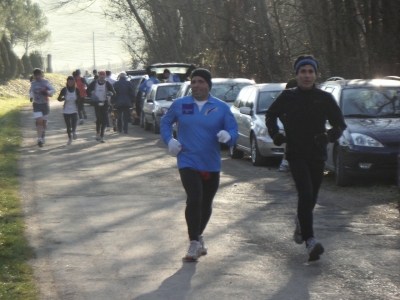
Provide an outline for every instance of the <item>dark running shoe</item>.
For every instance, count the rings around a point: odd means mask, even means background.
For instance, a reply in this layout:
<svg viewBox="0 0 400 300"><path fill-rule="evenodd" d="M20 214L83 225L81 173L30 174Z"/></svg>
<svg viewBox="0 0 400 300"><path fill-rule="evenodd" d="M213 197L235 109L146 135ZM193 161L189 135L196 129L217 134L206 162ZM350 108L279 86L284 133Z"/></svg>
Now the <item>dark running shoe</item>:
<svg viewBox="0 0 400 300"><path fill-rule="evenodd" d="M38 145L39 147L43 147L43 142L41 138L39 138L38 141Z"/></svg>
<svg viewBox="0 0 400 300"><path fill-rule="evenodd" d="M324 249L321 243L316 241L316 239L314 238L309 238L306 244L307 248L307 251L309 255L309 257L308 261L315 261L320 259L320 255L322 255L324 251Z"/></svg>

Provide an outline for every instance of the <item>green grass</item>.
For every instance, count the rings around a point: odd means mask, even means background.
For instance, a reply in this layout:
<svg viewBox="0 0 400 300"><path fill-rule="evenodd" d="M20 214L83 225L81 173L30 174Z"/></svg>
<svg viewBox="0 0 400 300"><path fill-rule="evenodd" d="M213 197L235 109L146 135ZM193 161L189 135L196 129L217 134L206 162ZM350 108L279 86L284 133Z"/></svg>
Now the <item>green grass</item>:
<svg viewBox="0 0 400 300"><path fill-rule="evenodd" d="M18 163L19 149L22 139L21 130L19 125L20 109L23 106L29 104L29 100L25 98L0 98L0 299L38 299L38 291L32 269L27 262L34 255L33 250L29 245L24 233L25 228L19 194Z"/></svg>

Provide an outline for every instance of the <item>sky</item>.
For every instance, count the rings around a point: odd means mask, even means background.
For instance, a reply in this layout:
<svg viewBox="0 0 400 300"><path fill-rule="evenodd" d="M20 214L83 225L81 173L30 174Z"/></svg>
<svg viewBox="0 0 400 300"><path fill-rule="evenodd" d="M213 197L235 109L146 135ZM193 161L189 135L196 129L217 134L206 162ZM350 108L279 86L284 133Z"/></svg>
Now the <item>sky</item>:
<svg viewBox="0 0 400 300"><path fill-rule="evenodd" d="M46 57L50 53L52 57L52 62L53 72L70 71L77 69L93 71L94 57L97 69L110 69L115 72L126 69L129 65L130 59L129 53L123 48L123 44L118 36L118 31L125 29L107 20L101 15L103 0L97 0L91 5L89 9L85 10L77 6L59 11L51 11L50 6L57 0L33 0L34 3L38 3L48 18L48 24L46 28L51 31L51 39L49 42L37 49ZM18 48L15 51L21 56L25 50ZM93 55L93 39L94 43L95 55Z"/></svg>

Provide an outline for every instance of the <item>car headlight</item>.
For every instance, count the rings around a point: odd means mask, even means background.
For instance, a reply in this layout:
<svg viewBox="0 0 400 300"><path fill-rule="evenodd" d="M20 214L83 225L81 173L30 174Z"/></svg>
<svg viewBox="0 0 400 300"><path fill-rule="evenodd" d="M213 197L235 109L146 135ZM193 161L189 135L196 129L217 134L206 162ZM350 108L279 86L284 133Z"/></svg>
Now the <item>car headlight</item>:
<svg viewBox="0 0 400 300"><path fill-rule="evenodd" d="M269 136L268 131L268 129L264 128L265 129L261 129L259 132L259 136L260 136L264 137Z"/></svg>
<svg viewBox="0 0 400 300"><path fill-rule="evenodd" d="M376 147L384 147L380 142L366 135L357 133L351 133L351 136L353 140L355 145L357 146Z"/></svg>

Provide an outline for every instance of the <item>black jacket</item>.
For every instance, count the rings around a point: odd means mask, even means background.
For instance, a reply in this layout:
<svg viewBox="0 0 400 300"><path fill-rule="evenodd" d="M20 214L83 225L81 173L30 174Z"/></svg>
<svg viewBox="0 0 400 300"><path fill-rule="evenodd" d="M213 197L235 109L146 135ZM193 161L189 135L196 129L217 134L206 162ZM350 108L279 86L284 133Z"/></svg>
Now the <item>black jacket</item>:
<svg viewBox="0 0 400 300"><path fill-rule="evenodd" d="M272 137L279 132L279 128L277 124L277 118L279 118L284 126L286 136L287 140L286 145L287 160L298 158L325 160L327 159L327 151L326 146L317 144L314 137L318 134L327 132L330 143L336 141L342 134L343 130L347 127L340 109L332 95L315 87L311 90L303 90L298 87L297 88L289 89L283 91L272 104L266 113L266 124L270 136ZM328 120L332 128L326 131L326 121Z"/></svg>

